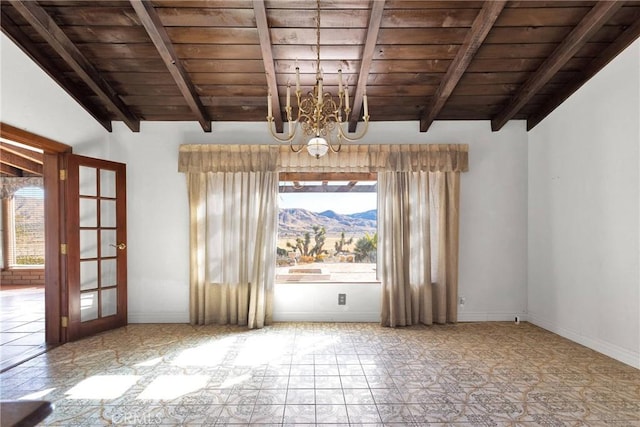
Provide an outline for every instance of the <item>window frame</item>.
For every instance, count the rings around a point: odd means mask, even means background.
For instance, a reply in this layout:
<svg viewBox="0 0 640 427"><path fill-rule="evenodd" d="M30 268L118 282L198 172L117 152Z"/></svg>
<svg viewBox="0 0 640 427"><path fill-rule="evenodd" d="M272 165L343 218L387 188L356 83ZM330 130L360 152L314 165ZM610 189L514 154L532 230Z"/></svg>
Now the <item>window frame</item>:
<svg viewBox="0 0 640 427"><path fill-rule="evenodd" d="M357 185L357 182L364 181L375 182L375 184L367 186L363 189L355 190L358 192L366 192L375 193L377 198L377 184L378 178L377 173L347 172L280 172L279 177L279 194L286 193L325 193L352 192ZM352 284L380 283L378 274L380 270L378 262L378 258L376 255L375 268L375 279L359 281L353 280L313 280L306 278L299 283L331 284L347 283ZM294 280L289 281L276 279L275 283L285 284L298 282ZM283 185L284 182L290 182L294 185ZM314 182L314 185L305 185L305 183ZM331 182L341 182L336 185L331 185ZM377 220L375 233L377 234ZM283 266L276 266L276 270L281 267ZM278 235L280 231L278 226Z"/></svg>
<svg viewBox="0 0 640 427"><path fill-rule="evenodd" d="M16 194L26 188L37 188L44 192L44 183L40 186L30 183L26 183L15 191L11 197L3 199L1 216L2 224L2 229L0 245L1 247L2 261L1 270L31 269L45 269L45 264L17 264L17 247L16 224ZM46 250L45 240L47 231L43 230L43 258L46 262L45 254ZM43 194L42 206L44 218L44 196Z"/></svg>

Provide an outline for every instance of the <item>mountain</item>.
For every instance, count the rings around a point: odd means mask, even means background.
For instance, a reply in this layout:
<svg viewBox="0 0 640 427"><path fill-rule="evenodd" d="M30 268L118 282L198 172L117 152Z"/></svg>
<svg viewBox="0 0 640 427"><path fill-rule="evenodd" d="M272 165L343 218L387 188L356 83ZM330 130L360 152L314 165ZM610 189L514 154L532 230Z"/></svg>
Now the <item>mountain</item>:
<svg viewBox="0 0 640 427"><path fill-rule="evenodd" d="M345 232L348 236L352 234L364 234L365 232L372 234L376 232L376 222L377 212L374 210L352 214L340 214L330 210L318 213L312 212L305 209L292 208L288 209L280 209L279 214L279 234L282 236L300 236L307 231L312 232L312 226L317 225L325 227L328 236L339 236L341 232Z"/></svg>
<svg viewBox="0 0 640 427"><path fill-rule="evenodd" d="M377 221L377 211L375 208L374 210L364 211L366 212L355 213L351 215L354 219L355 218L366 220L370 220Z"/></svg>

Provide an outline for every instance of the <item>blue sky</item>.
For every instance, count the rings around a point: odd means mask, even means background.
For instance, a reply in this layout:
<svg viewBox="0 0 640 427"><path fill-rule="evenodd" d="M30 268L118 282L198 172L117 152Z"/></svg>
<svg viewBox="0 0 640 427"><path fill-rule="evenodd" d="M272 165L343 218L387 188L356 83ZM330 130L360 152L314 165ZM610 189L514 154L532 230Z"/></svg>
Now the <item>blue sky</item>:
<svg viewBox="0 0 640 427"><path fill-rule="evenodd" d="M280 193L278 202L280 208L302 208L314 212L322 212L328 210L332 210L341 214L349 214L367 211L377 208L377 193Z"/></svg>

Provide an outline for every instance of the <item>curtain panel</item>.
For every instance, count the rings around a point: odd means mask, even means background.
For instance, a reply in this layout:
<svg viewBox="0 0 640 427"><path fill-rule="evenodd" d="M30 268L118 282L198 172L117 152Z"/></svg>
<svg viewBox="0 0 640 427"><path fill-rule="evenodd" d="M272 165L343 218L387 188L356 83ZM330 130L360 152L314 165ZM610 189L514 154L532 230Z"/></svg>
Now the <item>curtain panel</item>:
<svg viewBox="0 0 640 427"><path fill-rule="evenodd" d="M378 173L378 253L382 292L381 324L385 326L407 326L421 323L425 324L457 322L459 186L459 172L382 172Z"/></svg>
<svg viewBox="0 0 640 427"><path fill-rule="evenodd" d="M246 325L250 328L260 328L271 322L273 289L275 276L275 250L276 244L278 177L277 172L229 172L191 173L187 175L190 211L190 320L192 324L229 324Z"/></svg>

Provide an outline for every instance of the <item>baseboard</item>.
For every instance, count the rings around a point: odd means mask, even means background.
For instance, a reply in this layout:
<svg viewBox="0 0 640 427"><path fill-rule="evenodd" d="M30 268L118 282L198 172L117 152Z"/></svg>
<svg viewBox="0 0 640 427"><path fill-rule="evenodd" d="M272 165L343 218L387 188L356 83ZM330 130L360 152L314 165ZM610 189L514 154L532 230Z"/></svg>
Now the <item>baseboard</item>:
<svg viewBox="0 0 640 427"><path fill-rule="evenodd" d="M304 322L380 322L380 312L345 312L337 311L335 312L296 312L274 313L273 321L282 322L293 322L297 321ZM503 321L514 322L517 315L520 321L527 321L526 314L510 312L458 312L458 322L484 322Z"/></svg>
<svg viewBox="0 0 640 427"><path fill-rule="evenodd" d="M352 312L336 311L334 312L288 312L274 313L273 320L279 322L380 322L380 312ZM189 313L182 312L129 312L128 319L128 323L189 323ZM520 321L528 321L526 314L520 314L512 312L464 312L458 311L458 322L465 322L515 321L515 316L519 316Z"/></svg>
<svg viewBox="0 0 640 427"><path fill-rule="evenodd" d="M493 322L497 321L504 322L506 321L511 322L515 322L516 315L519 319L519 321L528 321L526 313L508 312L478 312L464 311L458 310L458 322Z"/></svg>
<svg viewBox="0 0 640 427"><path fill-rule="evenodd" d="M552 322L540 318L533 313L528 314L530 323L557 334L563 337L596 351L640 370L640 353L631 351L605 341L588 337L576 331L564 328Z"/></svg>
<svg viewBox="0 0 640 427"><path fill-rule="evenodd" d="M380 322L380 312L317 312L313 313L305 312L287 312L285 313L274 313L273 320L277 322Z"/></svg>
<svg viewBox="0 0 640 427"><path fill-rule="evenodd" d="M188 312L166 312L128 312L128 322L131 323L189 323L189 316Z"/></svg>

